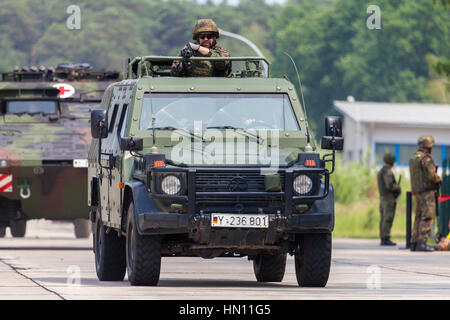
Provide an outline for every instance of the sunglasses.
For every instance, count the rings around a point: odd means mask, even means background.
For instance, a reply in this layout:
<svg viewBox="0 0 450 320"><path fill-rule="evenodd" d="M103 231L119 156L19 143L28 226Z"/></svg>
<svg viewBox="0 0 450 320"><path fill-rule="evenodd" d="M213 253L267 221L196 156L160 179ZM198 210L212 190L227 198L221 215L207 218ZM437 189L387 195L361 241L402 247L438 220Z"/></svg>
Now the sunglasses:
<svg viewBox="0 0 450 320"><path fill-rule="evenodd" d="M208 39L208 40L216 37L215 36L214 34L202 34L197 37L200 39Z"/></svg>

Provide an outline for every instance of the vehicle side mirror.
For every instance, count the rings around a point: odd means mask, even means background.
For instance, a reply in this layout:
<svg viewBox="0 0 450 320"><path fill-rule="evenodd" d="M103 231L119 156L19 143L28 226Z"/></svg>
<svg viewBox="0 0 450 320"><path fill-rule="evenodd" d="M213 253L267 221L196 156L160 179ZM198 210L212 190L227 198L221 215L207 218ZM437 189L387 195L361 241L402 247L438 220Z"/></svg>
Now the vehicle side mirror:
<svg viewBox="0 0 450 320"><path fill-rule="evenodd" d="M342 129L341 118L336 116L327 116L325 120L325 136L343 137L342 136Z"/></svg>
<svg viewBox="0 0 450 320"><path fill-rule="evenodd" d="M91 111L91 134L93 138L102 139L107 137L108 135L108 126L107 115L105 110L95 110Z"/></svg>
<svg viewBox="0 0 450 320"><path fill-rule="evenodd" d="M120 143L120 149L123 151L139 151L143 150L143 140L142 138L122 137Z"/></svg>
<svg viewBox="0 0 450 320"><path fill-rule="evenodd" d="M342 125L340 117L332 116L328 116L325 120L325 131L326 135L322 137L321 145L322 149L333 150L339 150L339 151L343 150L344 140L342 136Z"/></svg>

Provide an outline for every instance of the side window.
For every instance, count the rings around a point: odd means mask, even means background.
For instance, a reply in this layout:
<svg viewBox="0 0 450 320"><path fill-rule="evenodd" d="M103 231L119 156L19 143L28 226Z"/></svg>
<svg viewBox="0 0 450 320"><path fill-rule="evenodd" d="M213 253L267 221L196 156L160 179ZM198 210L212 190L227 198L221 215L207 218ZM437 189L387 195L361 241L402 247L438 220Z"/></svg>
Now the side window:
<svg viewBox="0 0 450 320"><path fill-rule="evenodd" d="M127 117L128 110L127 105L128 104L124 104L122 108L117 132L118 132L118 138L120 141L120 138L124 136L125 129L126 125L125 124Z"/></svg>
<svg viewBox="0 0 450 320"><path fill-rule="evenodd" d="M112 115L107 115L111 118L110 119L108 130L110 134L113 131L116 118L119 105L117 104L115 104L113 108Z"/></svg>

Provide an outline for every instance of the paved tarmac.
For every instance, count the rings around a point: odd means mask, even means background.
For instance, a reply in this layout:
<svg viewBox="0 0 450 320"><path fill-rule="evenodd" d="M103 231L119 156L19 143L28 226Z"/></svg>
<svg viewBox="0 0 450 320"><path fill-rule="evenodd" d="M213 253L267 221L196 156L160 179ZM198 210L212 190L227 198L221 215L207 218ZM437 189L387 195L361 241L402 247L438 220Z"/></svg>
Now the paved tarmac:
<svg viewBox="0 0 450 320"><path fill-rule="evenodd" d="M252 263L245 258L218 258L207 260L200 258L163 258L159 285L155 287L132 287L127 280L120 282L99 282L95 273L94 256L92 250L92 239L75 239L72 224L41 220L29 222L26 238L11 238L8 230L5 238L0 239L0 299L65 300L133 299L176 300L192 299L197 300L288 300L311 299L395 299L450 299L450 252L415 253L399 248L404 246L404 242L395 247L380 247L378 240L345 239L333 238L333 253L330 277L326 288L299 288L296 281L293 257L288 256L285 278L282 283L257 283L254 276Z"/></svg>

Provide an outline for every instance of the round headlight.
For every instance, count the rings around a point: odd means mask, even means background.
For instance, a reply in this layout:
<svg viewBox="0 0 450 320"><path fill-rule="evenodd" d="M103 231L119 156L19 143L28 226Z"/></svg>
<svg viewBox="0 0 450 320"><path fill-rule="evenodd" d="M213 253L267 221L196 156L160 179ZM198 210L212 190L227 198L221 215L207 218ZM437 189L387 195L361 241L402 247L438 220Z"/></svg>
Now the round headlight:
<svg viewBox="0 0 450 320"><path fill-rule="evenodd" d="M5 168L9 165L8 164L7 160L1 160L0 163L0 167Z"/></svg>
<svg viewBox="0 0 450 320"><path fill-rule="evenodd" d="M169 176L164 177L161 182L161 187L162 191L166 194L173 195L178 194L181 189L181 182L179 178L175 176L171 175L167 175Z"/></svg>
<svg viewBox="0 0 450 320"><path fill-rule="evenodd" d="M295 178L293 183L293 187L296 193L301 194L305 194L309 193L312 189L313 185L311 178L305 175L300 175Z"/></svg>

